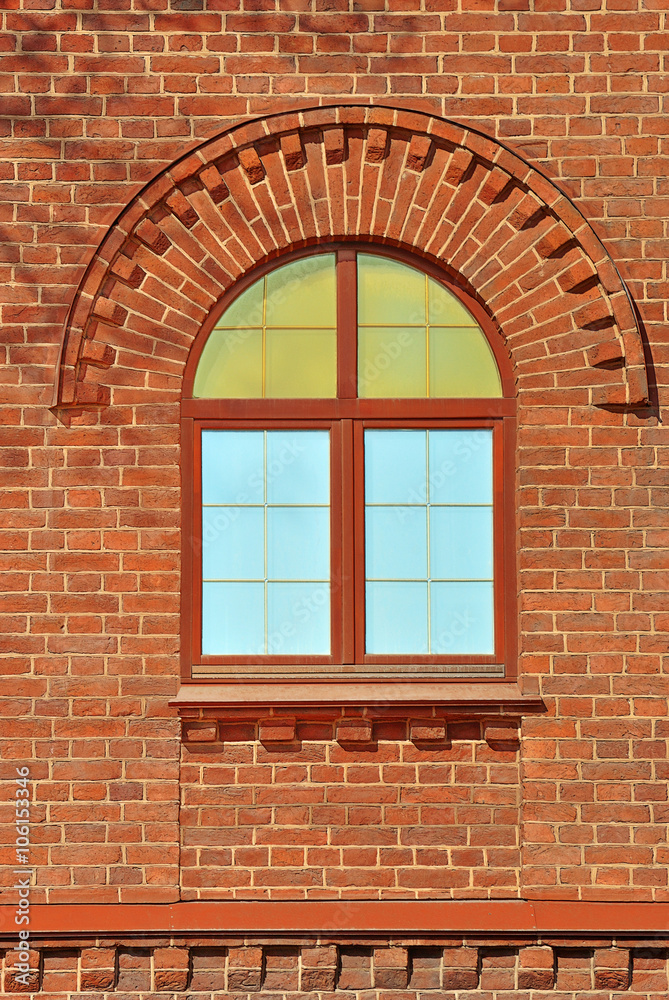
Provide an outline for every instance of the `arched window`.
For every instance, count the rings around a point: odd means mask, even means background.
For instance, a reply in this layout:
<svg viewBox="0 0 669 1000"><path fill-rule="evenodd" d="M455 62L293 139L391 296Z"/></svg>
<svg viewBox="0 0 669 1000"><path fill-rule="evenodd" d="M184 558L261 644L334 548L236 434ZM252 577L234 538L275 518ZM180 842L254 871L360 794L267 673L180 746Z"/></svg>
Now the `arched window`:
<svg viewBox="0 0 669 1000"><path fill-rule="evenodd" d="M433 265L396 251L348 244L303 252L262 267L239 282L212 314L190 356L183 405L189 496L185 514L193 542L186 554L185 613L191 639L184 656L192 677L291 675L504 675L513 645L509 609L513 607L513 508L511 499L514 401L499 337L483 309Z"/></svg>

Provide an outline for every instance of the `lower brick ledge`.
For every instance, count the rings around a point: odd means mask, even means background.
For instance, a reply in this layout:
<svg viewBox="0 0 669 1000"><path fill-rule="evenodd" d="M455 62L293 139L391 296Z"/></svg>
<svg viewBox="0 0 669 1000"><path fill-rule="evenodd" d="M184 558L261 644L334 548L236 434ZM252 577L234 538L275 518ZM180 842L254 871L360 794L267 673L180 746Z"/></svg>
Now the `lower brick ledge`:
<svg viewBox="0 0 669 1000"><path fill-rule="evenodd" d="M35 904L30 907L30 937L88 939L111 935L134 936L159 935L232 935L253 938L350 939L362 940L386 935L395 938L444 938L452 934L498 936L503 939L515 935L575 937L669 937L669 902L609 902L530 900L412 900L216 901L192 901L169 904ZM0 938L17 938L16 905L0 905Z"/></svg>
<svg viewBox="0 0 669 1000"><path fill-rule="evenodd" d="M183 717L210 716L233 718L249 718L261 713L278 713L289 712L302 718L335 716L353 707L364 715L377 718L405 718L420 709L422 713L451 715L456 718L501 715L517 717L533 712L542 712L546 710L533 678L523 678L523 686L515 681L493 680L436 680L432 678L405 680L356 680L288 680L259 682L250 680L238 682L217 680L183 683L177 695L170 703Z"/></svg>

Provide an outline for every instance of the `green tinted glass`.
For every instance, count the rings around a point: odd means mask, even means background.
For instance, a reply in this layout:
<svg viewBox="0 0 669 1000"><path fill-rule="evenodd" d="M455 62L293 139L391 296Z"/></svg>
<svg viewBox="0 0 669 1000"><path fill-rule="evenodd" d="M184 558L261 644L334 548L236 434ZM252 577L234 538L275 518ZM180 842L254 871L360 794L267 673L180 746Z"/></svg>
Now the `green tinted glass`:
<svg viewBox="0 0 669 1000"><path fill-rule="evenodd" d="M425 397L427 393L426 336L424 328L405 328L361 327L359 331L359 349L358 396L369 398L402 398Z"/></svg>
<svg viewBox="0 0 669 1000"><path fill-rule="evenodd" d="M430 395L438 397L468 398L473 397L498 397L502 395L500 375L493 354L486 337L477 327L462 328L432 327L430 331L429 347L430 353Z"/></svg>
<svg viewBox="0 0 669 1000"><path fill-rule="evenodd" d="M262 395L262 329L240 329L231 330L215 329L209 336L199 361L195 378L193 394L195 398L255 398Z"/></svg>
<svg viewBox="0 0 669 1000"><path fill-rule="evenodd" d="M336 330L302 329L266 329L266 370L265 393L267 397L294 398L298 397L323 398L336 396Z"/></svg>
<svg viewBox="0 0 669 1000"><path fill-rule="evenodd" d="M266 280L266 305L265 324L269 327L336 327L336 292L334 262L334 254L327 254L297 260L269 273Z"/></svg>
<svg viewBox="0 0 669 1000"><path fill-rule="evenodd" d="M440 283L408 265L379 256L358 254L358 396L370 398L456 398L501 396L501 381L495 359L486 337L476 320L457 297Z"/></svg>
<svg viewBox="0 0 669 1000"><path fill-rule="evenodd" d="M322 398L335 396L337 380L336 353L336 299L335 254L323 254L292 262L276 269L257 281L237 298L222 315L208 339L198 364L193 394L197 398Z"/></svg>
<svg viewBox="0 0 669 1000"><path fill-rule="evenodd" d="M358 254L358 320L361 325L426 325L426 278L424 274L395 260L366 254Z"/></svg>

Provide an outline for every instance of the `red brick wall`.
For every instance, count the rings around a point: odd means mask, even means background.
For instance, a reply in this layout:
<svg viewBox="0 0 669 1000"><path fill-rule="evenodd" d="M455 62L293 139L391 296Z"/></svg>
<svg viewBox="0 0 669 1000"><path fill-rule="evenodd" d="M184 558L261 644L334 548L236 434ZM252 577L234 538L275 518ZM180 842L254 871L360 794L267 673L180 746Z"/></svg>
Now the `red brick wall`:
<svg viewBox="0 0 669 1000"><path fill-rule="evenodd" d="M453 724L440 746L426 748L407 740L406 725L382 723L373 726L373 741L359 749L337 743L332 724L303 724L297 727L296 742L287 749L259 743L255 726L239 726L219 743L186 743L182 773L183 805L182 898L313 898L468 898L518 895L519 853L518 766L516 749L492 747L482 740L479 723Z"/></svg>
<svg viewBox="0 0 669 1000"><path fill-rule="evenodd" d="M243 895L500 895L570 899L667 900L667 533L666 437L657 417L669 384L665 324L667 225L666 15L661 4L603 0L478 2L291 0L239 4L232 0L108 0L93 10L92 0L7 0L1 13L0 118L0 330L6 362L1 393L2 537L3 777L27 762L36 781L32 860L39 868L32 902L164 902L179 899L179 801L181 805L183 897ZM537 676L547 713L524 720L520 752L493 749L474 736L428 752L383 731L373 749L343 752L326 731L307 731L301 749L269 751L249 734L208 748L185 744L181 788L179 722L167 702L178 688L180 512L177 415L183 350L115 395L115 406L87 412L66 427L50 412L62 327L85 266L118 214L162 168L201 142L248 117L328 103L357 101L423 111L451 118L502 140L552 177L604 241L632 293L648 343L653 406L628 413L556 399L550 359L526 353L527 375L521 382L518 491L521 672ZM14 843L13 806L8 800L1 812L9 861ZM429 841L435 819L440 842Z"/></svg>

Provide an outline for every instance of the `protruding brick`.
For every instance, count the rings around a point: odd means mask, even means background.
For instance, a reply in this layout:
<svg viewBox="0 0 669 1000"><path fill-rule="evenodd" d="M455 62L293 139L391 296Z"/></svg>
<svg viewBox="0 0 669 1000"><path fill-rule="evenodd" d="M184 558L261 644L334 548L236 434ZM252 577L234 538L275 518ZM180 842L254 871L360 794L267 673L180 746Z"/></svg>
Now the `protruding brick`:
<svg viewBox="0 0 669 1000"><path fill-rule="evenodd" d="M329 128L324 130L324 142L326 159L326 163L330 165L342 163L345 158L345 134L343 129L339 128Z"/></svg>
<svg viewBox="0 0 669 1000"><path fill-rule="evenodd" d="M111 346L99 341L88 339L82 340L81 359L91 365L102 368L108 368L115 363L117 351Z"/></svg>
<svg viewBox="0 0 669 1000"><path fill-rule="evenodd" d="M176 187L166 199L166 203L173 213L186 228L190 229L195 225L198 220L198 213L192 206L182 191Z"/></svg>
<svg viewBox="0 0 669 1000"><path fill-rule="evenodd" d="M259 720L259 738L261 742L279 742L281 743L294 741L296 734L296 719L291 717L271 717Z"/></svg>
<svg viewBox="0 0 669 1000"><path fill-rule="evenodd" d="M595 345L587 350L587 357L588 363L592 366L603 366L622 363L624 362L624 356L622 348L620 344L617 340L610 340Z"/></svg>
<svg viewBox="0 0 669 1000"><path fill-rule="evenodd" d="M498 168L493 168L484 183L478 195L479 200L489 207L508 185L510 181L510 176L506 173Z"/></svg>
<svg viewBox="0 0 669 1000"><path fill-rule="evenodd" d="M251 184L255 184L263 180L265 173L264 167L257 152L253 146L248 148L239 150L238 154L239 160Z"/></svg>
<svg viewBox="0 0 669 1000"><path fill-rule="evenodd" d="M291 172L304 166L305 160L304 152L299 134L297 133L289 133L281 136L280 143L282 152L287 171Z"/></svg>
<svg viewBox="0 0 669 1000"><path fill-rule="evenodd" d="M519 740L519 730L517 720L512 720L498 719L500 720L486 721L484 728L484 735L487 742L491 744L500 743L505 743L516 744Z"/></svg>
<svg viewBox="0 0 669 1000"><path fill-rule="evenodd" d="M82 381L77 383L75 400L78 405L106 406L110 404L111 400L111 391L109 386L96 384L89 381Z"/></svg>
<svg viewBox="0 0 669 1000"><path fill-rule="evenodd" d="M397 947L393 948L375 948L373 956L374 982L374 989L405 989L408 982L408 953L406 948Z"/></svg>
<svg viewBox="0 0 669 1000"><path fill-rule="evenodd" d="M182 735L184 740L188 742L208 743L218 740L218 724L216 720L200 721L188 721L184 720L182 723Z"/></svg>
<svg viewBox="0 0 669 1000"><path fill-rule="evenodd" d="M230 948L228 955L227 992L256 992L261 989L262 983L263 954L261 948L249 947L245 948Z"/></svg>
<svg viewBox="0 0 669 1000"><path fill-rule="evenodd" d="M138 225L135 230L135 233L140 240L155 253L160 256L164 254L171 245L169 238L149 219L145 217Z"/></svg>
<svg viewBox="0 0 669 1000"><path fill-rule="evenodd" d="M181 991L186 989L189 972L189 950L185 948L156 948L153 956L154 964L154 989L160 991Z"/></svg>
<svg viewBox="0 0 669 1000"><path fill-rule="evenodd" d="M146 274L144 270L125 255L119 254L112 265L111 269L111 273L122 280L125 284L132 288L139 288Z"/></svg>
<svg viewBox="0 0 669 1000"><path fill-rule="evenodd" d="M407 153L407 158L406 165L408 169L417 172L423 172L432 146L432 142L429 136L421 135L416 134L412 136Z"/></svg>
<svg viewBox="0 0 669 1000"><path fill-rule="evenodd" d="M573 241L574 236L565 226L558 222L536 242L535 247L536 251L543 257L547 258L567 247Z"/></svg>
<svg viewBox="0 0 669 1000"><path fill-rule="evenodd" d="M199 178L209 193L213 201L217 204L225 200L229 193L228 188L219 172L214 165L203 168L199 174Z"/></svg>
<svg viewBox="0 0 669 1000"><path fill-rule="evenodd" d="M477 948L464 948L445 948L444 953L444 964L442 976L442 988L446 991L469 990L478 988L479 982L479 957Z"/></svg>
<svg viewBox="0 0 669 1000"><path fill-rule="evenodd" d="M564 292L573 290L583 283L596 277L596 270L591 262L583 256L577 263L571 266L568 270L558 277L558 283Z"/></svg>
<svg viewBox="0 0 669 1000"><path fill-rule="evenodd" d="M338 741L343 744L366 744L372 742L372 724L368 719L353 717L339 719L336 725L336 737Z"/></svg>
<svg viewBox="0 0 669 1000"><path fill-rule="evenodd" d="M375 163L380 162L385 158L388 139L388 134L385 129L377 128L371 128L367 134L366 151L365 158L367 162Z"/></svg>
<svg viewBox="0 0 669 1000"><path fill-rule="evenodd" d="M117 303L109 299L102 297L98 297L94 305L93 314L109 323L119 326L124 324L128 314L127 310Z"/></svg>
<svg viewBox="0 0 669 1000"><path fill-rule="evenodd" d="M411 719L409 725L409 729L410 739L415 742L438 742L446 740L447 730L445 721L431 718L425 719Z"/></svg>
<svg viewBox="0 0 669 1000"><path fill-rule="evenodd" d="M630 953L628 949L610 948L595 949L594 964L595 989L602 990L627 990L631 982L631 971Z"/></svg>

